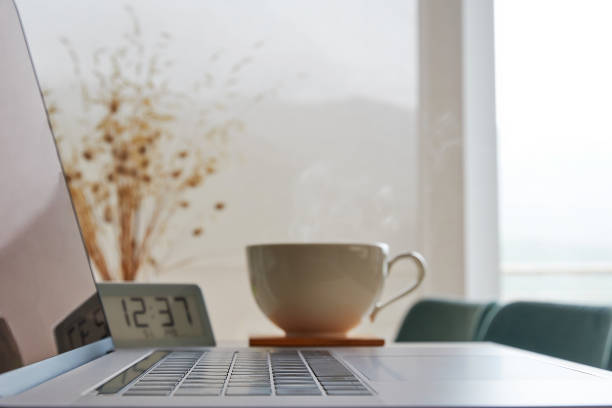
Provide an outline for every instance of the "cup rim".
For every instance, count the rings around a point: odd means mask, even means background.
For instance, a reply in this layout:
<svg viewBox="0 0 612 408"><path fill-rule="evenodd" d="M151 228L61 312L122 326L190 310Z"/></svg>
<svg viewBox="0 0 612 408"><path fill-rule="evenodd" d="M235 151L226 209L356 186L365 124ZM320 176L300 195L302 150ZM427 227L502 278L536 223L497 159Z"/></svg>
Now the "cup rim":
<svg viewBox="0 0 612 408"><path fill-rule="evenodd" d="M373 248L372 247L379 248L388 253L389 247L388 243L381 242L365 243L353 242L286 242L284 243L272 243L250 244L246 246L247 250L260 247L296 247L300 246L305 247L334 247L332 246L341 247L356 246Z"/></svg>

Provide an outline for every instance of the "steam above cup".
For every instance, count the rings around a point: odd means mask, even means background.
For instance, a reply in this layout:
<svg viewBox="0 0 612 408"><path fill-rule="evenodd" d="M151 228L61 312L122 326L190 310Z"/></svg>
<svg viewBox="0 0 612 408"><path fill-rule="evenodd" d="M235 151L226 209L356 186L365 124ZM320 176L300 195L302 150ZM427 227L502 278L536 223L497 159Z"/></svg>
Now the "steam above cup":
<svg viewBox="0 0 612 408"><path fill-rule="evenodd" d="M423 257L415 252L402 252L390 260L388 246L382 243L372 244L343 244L298 243L294 244L274 244L252 245L247 247L247 255L250 283L255 300L263 313L289 336L335 336L344 335L358 324L369 311L372 321L381 309L413 291L420 285L425 275L426 263ZM412 260L417 266L418 274L415 282L388 301L379 302L385 279L394 263L403 258Z"/></svg>

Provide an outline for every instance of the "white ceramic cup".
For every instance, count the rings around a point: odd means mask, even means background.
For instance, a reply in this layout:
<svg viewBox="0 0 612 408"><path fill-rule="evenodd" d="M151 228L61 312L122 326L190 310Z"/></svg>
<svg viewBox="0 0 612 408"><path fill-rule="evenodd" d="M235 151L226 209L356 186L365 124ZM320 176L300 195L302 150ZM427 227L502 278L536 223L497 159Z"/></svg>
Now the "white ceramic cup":
<svg viewBox="0 0 612 408"><path fill-rule="evenodd" d="M341 244L297 243L293 244L274 244L252 245L247 247L248 268L252 291L258 305L271 321L286 332L287 336L324 335L336 336L345 334L360 323L369 310L372 321L380 310L413 291L419 286L425 275L426 263L423 257L415 252L402 252L389 260L388 245L382 243L370 244ZM394 264L403 258L412 260L416 264L418 272L415 282L387 301L381 303L380 298L384 282Z"/></svg>

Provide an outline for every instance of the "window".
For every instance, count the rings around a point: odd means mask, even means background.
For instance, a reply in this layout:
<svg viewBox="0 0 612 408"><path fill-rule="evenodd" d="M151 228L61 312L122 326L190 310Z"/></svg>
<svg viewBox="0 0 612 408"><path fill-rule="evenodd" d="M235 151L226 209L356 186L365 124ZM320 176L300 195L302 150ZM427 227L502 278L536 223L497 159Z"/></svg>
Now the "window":
<svg viewBox="0 0 612 408"><path fill-rule="evenodd" d="M607 51L612 33L612 3L605 1L499 1L495 2L496 81L500 172L500 219L502 250L503 297L508 300L522 298L599 303L609 303L612 290L612 192L609 179L612 174L612 123L609 111L612 92L612 54Z"/></svg>
<svg viewBox="0 0 612 408"><path fill-rule="evenodd" d="M251 333L275 333L275 328L259 311L250 292L244 248L247 244L292 241L381 241L389 243L392 253L416 248L417 173L415 123L416 95L416 1L335 0L326 2L246 1L173 2L161 1L132 2L127 10L121 2L77 1L61 0L50 6L44 1L18 1L39 78L46 95L64 164L82 180L97 227L99 252L104 253L110 277L119 277L118 231L115 197L100 207L95 200L107 184L93 180L101 174L112 178L114 171L131 171L131 167L109 169L104 160L116 130L141 121L129 112L159 109L144 126L148 138L151 128L170 138L157 157L161 162L187 160L200 148L207 165L192 179L178 167L168 170L165 176L196 186L175 202L178 207L136 272L127 276L141 281L194 282L202 286L217 339L244 340ZM142 85L153 60L155 96L113 100L113 89L104 88L113 78L116 60L121 62L126 86ZM405 299L381 313L374 326L365 321L363 329L392 338L410 299ZM123 115L122 126L100 135L102 119L109 109ZM398 273L389 278L387 295L406 285L409 275ZM140 215L153 211L155 200L144 198ZM132 229L139 243L147 218ZM99 278L104 265L99 260L96 267ZM129 240L119 247L131 252ZM164 199L173 194L161 189ZM145 105L133 106L136 99Z"/></svg>

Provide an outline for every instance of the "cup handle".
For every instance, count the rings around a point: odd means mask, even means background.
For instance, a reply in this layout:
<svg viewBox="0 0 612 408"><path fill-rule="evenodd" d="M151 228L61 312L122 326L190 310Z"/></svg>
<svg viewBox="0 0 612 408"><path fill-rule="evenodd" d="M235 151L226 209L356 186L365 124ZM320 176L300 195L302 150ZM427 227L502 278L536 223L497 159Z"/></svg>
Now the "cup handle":
<svg viewBox="0 0 612 408"><path fill-rule="evenodd" d="M426 261L422 255L416 252L404 252L397 255L387 263L388 270L387 275L391 272L392 267L398 260L406 258L410 259L417 265L417 279L414 285L405 289L395 296L384 302L377 302L374 307L370 315L370 321L374 321L378 313L384 308L417 289L424 279L426 271Z"/></svg>

